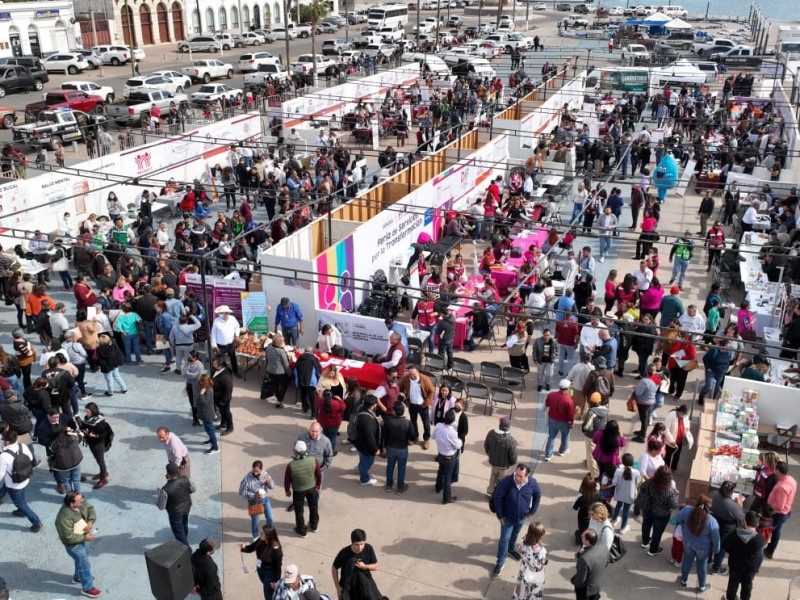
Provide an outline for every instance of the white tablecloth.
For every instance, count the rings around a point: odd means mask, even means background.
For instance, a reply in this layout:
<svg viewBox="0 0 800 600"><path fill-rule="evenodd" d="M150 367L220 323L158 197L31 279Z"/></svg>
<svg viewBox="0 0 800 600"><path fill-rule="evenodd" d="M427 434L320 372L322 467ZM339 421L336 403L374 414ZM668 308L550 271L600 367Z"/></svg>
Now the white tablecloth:
<svg viewBox="0 0 800 600"><path fill-rule="evenodd" d="M762 247L769 239L768 235L756 232L747 232L743 235L740 247L740 256L745 259L740 265L740 274L742 283L745 289L751 289L751 286L757 282L767 283L767 276L762 271L761 264L759 260L759 253Z"/></svg>

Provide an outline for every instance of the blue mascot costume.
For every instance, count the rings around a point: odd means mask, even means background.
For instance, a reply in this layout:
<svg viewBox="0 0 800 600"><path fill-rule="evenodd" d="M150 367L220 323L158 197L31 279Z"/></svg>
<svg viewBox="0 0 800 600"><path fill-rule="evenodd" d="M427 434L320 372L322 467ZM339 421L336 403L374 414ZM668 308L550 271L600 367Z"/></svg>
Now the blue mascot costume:
<svg viewBox="0 0 800 600"><path fill-rule="evenodd" d="M653 184L657 189L657 194L659 202L664 203L669 190L676 186L678 179L678 165L674 158L670 153L666 153L662 158L656 168L653 180Z"/></svg>

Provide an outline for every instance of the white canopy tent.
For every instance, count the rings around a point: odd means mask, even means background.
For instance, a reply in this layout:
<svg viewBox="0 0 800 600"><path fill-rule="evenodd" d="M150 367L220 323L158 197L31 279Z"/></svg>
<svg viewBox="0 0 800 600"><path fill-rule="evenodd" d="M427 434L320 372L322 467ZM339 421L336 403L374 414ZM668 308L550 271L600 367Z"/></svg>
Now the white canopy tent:
<svg viewBox="0 0 800 600"><path fill-rule="evenodd" d="M692 25L682 20L683 19L676 18L666 23L665 26L667 29L676 30L685 30L692 29Z"/></svg>
<svg viewBox="0 0 800 600"><path fill-rule="evenodd" d="M644 20L650 23L656 22L665 24L673 20L672 18L667 16L660 12L657 12L647 16Z"/></svg>

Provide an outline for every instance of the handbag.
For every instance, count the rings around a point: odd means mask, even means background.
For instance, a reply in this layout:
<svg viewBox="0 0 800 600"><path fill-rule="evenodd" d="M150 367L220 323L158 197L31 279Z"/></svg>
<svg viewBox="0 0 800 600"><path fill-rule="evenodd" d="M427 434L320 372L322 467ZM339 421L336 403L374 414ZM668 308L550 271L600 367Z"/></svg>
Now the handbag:
<svg viewBox="0 0 800 600"><path fill-rule="evenodd" d="M694 370L698 367L698 361L695 359L684 365L683 370L687 372L690 372Z"/></svg>
<svg viewBox="0 0 800 600"><path fill-rule="evenodd" d="M275 395L274 389L271 380L267 374L262 381L260 393L260 399L264 400Z"/></svg>
<svg viewBox="0 0 800 600"><path fill-rule="evenodd" d="M522 575L524 580L526 584L539 587L544 585L544 570L536 571L532 569L525 568Z"/></svg>
<svg viewBox="0 0 800 600"><path fill-rule="evenodd" d="M636 400L635 395L632 394L627 401L626 406L628 412L638 412Z"/></svg>
<svg viewBox="0 0 800 600"><path fill-rule="evenodd" d="M609 551L609 563L615 563L622 559L627 552L623 542L618 534L614 534L612 543L611 547ZM605 528L611 529L611 527L606 526Z"/></svg>
<svg viewBox="0 0 800 600"><path fill-rule="evenodd" d="M252 517L252 516L256 516L264 514L264 508L263 503L259 502L260 503L254 503L248 504L248 515Z"/></svg>

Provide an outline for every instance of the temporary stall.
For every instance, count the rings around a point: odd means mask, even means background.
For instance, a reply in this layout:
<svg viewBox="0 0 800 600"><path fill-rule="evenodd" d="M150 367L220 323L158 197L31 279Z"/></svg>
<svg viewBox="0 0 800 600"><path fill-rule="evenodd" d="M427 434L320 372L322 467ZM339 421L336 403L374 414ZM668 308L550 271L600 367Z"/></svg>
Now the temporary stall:
<svg viewBox="0 0 800 600"><path fill-rule="evenodd" d="M665 27L670 30L687 30L692 29L693 26L679 18L676 18L666 23L664 26Z"/></svg>

